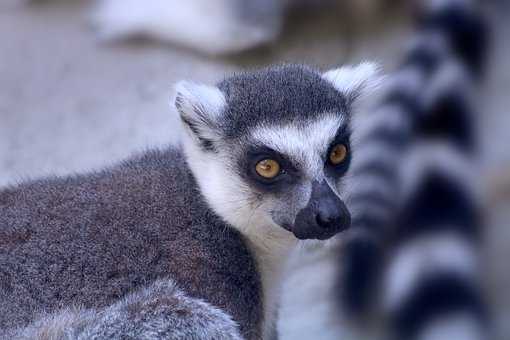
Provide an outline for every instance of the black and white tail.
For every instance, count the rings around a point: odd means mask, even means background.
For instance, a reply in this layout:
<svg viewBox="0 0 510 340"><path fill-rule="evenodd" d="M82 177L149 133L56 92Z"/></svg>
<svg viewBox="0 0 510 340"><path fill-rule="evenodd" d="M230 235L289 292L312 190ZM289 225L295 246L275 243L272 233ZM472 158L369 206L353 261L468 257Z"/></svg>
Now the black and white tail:
<svg viewBox="0 0 510 340"><path fill-rule="evenodd" d="M351 193L347 203L352 215L352 226L341 252L342 270L339 274L339 292L343 309L356 320L368 314L374 300L385 253L385 237L388 233L398 209L398 197L401 190L397 173L400 162L410 144L416 112L415 99L419 92L427 72L411 63L399 71L393 78L382 103L371 115L370 120L363 125L355 128L355 155L351 168Z"/></svg>
<svg viewBox="0 0 510 340"><path fill-rule="evenodd" d="M417 29L416 36L406 55L373 119L365 130L360 133L358 150L352 167L353 183L350 205L353 215L353 230L342 254L343 267L339 280L341 308L359 323L377 307L388 321L393 338L404 339L483 339L486 315L478 280L478 248L480 244L480 224L476 196L469 173L476 155L476 137L470 100L474 85L482 75L487 47L487 30L476 1L463 0L421 1L417 7Z"/></svg>
<svg viewBox="0 0 510 340"><path fill-rule="evenodd" d="M384 284L381 290L385 315L393 338L398 339L425 339L429 340L450 339L485 339L487 324L487 312L481 290L479 257L481 242L481 217L479 213L472 159L465 156L456 146L441 142L431 143L427 141L416 146L409 155L411 159L406 161L409 168L408 192L394 229L384 274Z"/></svg>
<svg viewBox="0 0 510 340"><path fill-rule="evenodd" d="M420 26L444 40L446 56L439 65L423 92L421 111L415 126L416 139L403 162L405 170L400 174L404 180L403 204L398 215L389 245L390 252L384 275L384 284L381 293L393 338L433 340L452 339L487 339L489 332L488 311L485 304L481 286L480 249L482 245L482 222L478 205L476 166L477 144L472 102L475 85L482 74L487 46L487 30L476 6L476 1L435 1L422 14Z"/></svg>

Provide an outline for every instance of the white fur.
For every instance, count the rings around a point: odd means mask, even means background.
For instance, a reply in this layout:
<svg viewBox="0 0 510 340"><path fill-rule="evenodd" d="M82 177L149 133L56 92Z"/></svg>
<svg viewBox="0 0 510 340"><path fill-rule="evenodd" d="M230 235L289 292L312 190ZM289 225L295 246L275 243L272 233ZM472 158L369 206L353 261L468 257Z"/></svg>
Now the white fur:
<svg viewBox="0 0 510 340"><path fill-rule="evenodd" d="M253 207L248 200L248 194L244 195L243 192L249 193L251 190L233 173L229 173L228 167L229 161L220 159L216 154L204 153L193 141L190 134L184 136L184 147L189 166L195 175L202 193L214 211L231 225L239 230L248 240L257 260L262 280L264 301L264 314L266 322L265 332L269 334L274 322L275 309L278 302L283 270L289 253L295 246L297 242L293 234L274 224L263 207Z"/></svg>
<svg viewBox="0 0 510 340"><path fill-rule="evenodd" d="M424 2L427 7L426 8L428 11L433 12L438 12L444 10L446 6L454 5L461 6L461 7L471 11L475 9L476 3L475 1L471 0L430 0Z"/></svg>
<svg viewBox="0 0 510 340"><path fill-rule="evenodd" d="M392 131L400 132L403 131L407 131L411 128L410 123L409 113L403 111L401 106L383 106L377 109L373 114L367 115L358 120L355 120L355 124L353 130L353 138L356 142L361 139L362 139L375 130L383 127Z"/></svg>
<svg viewBox="0 0 510 340"><path fill-rule="evenodd" d="M391 216L391 212L387 209L376 203L371 204L365 201L359 204L362 206L358 206L354 203L348 203L348 207L352 215L358 215L362 212L364 216L368 216L376 218L379 220L387 220Z"/></svg>
<svg viewBox="0 0 510 340"><path fill-rule="evenodd" d="M218 135L215 130L207 127L208 124L215 124L218 118L226 106L226 100L223 94L217 87L194 83L186 81L181 81L175 85L176 96L182 106L180 110L180 115L184 118L191 121L198 122L196 126L199 130L200 135L212 141L218 140ZM184 129L188 130L187 125Z"/></svg>
<svg viewBox="0 0 510 340"><path fill-rule="evenodd" d="M349 192L351 194L360 194L369 193L379 194L383 196L391 195L396 202L397 198L393 196L396 191L392 184L387 181L386 179L382 178L376 174L371 175L367 174L362 176L356 177L352 180L350 184L352 187Z"/></svg>
<svg viewBox="0 0 510 340"><path fill-rule="evenodd" d="M2 330L0 330L0 337L3 339L32 340L57 339L67 339L71 338L73 331L78 328L85 328L90 323L97 322L96 317L97 310L91 309L85 309L81 307L70 307L54 313L42 313L36 316L33 322L27 326L16 330L12 330L13 334L9 334L9 336L2 337Z"/></svg>
<svg viewBox="0 0 510 340"><path fill-rule="evenodd" d="M282 301L278 323L282 340L304 340L313 339L322 340L355 339L351 329L339 310L335 298L336 280L339 264L337 250L329 247L307 247L297 249L291 254L288 270L288 277L284 284L284 289L282 293Z"/></svg>
<svg viewBox="0 0 510 340"><path fill-rule="evenodd" d="M328 71L323 74L322 77L333 85L336 89L347 97L350 103L357 99L361 96L365 97L370 95L382 85L383 78L380 74L380 68L376 63L370 62L364 62L354 66L346 66Z"/></svg>
<svg viewBox="0 0 510 340"><path fill-rule="evenodd" d="M423 95L423 104L426 108L435 103L438 97L442 96L446 92L448 92L452 89L460 90L458 92L463 94L463 98L468 104L471 98L475 96L475 92L473 90L473 81L464 66L456 60L453 60L442 65L440 70L436 72L436 75L430 80L430 84L427 88Z"/></svg>
<svg viewBox="0 0 510 340"><path fill-rule="evenodd" d="M325 115L323 119L308 122L301 122L298 124L289 124L281 126L272 126L257 128L252 134L253 139L271 148L296 160L296 162L303 165L303 170L310 179L323 180L324 159L320 156L326 156L327 151L336 133L341 126L346 123L344 118L335 114L330 115Z"/></svg>
<svg viewBox="0 0 510 340"><path fill-rule="evenodd" d="M388 92L394 92L403 91L417 97L419 97L417 92L422 90L426 77L421 68L417 68L414 64L400 70L392 77L388 80L387 89ZM419 43L416 40L415 44Z"/></svg>
<svg viewBox="0 0 510 340"><path fill-rule="evenodd" d="M444 270L462 275L468 278L475 278L479 264L478 263L477 253L474 245L467 241L462 236L452 232L442 233L421 237L407 244L398 250L394 256L386 276L385 283L386 290L385 299L385 306L390 310L396 308L412 291L418 282L422 281L424 277L432 276L439 271Z"/></svg>
<svg viewBox="0 0 510 340"><path fill-rule="evenodd" d="M480 181L476 174L478 173L477 168L472 159L468 159L452 145L442 142L423 141L425 142L415 144L409 151L409 154L402 168L402 186L403 190L402 195L403 199L411 195L419 180L427 176L425 175L432 170L438 170L452 180L461 183L466 188L467 192L476 198L480 197Z"/></svg>
<svg viewBox="0 0 510 340"><path fill-rule="evenodd" d="M399 161L400 154L394 147L380 143L376 144L372 143L367 143L363 144L355 145L351 169L351 173L355 174L357 169L374 160L377 160L378 163L382 163L389 164L391 168L395 168L394 167L395 162ZM381 157L382 154L385 157Z"/></svg>
<svg viewBox="0 0 510 340"><path fill-rule="evenodd" d="M478 320L473 316L467 313L457 313L452 315L439 317L429 323L421 332L418 336L416 340L446 340L444 339L480 340L487 339L485 332L480 325Z"/></svg>
<svg viewBox="0 0 510 340"><path fill-rule="evenodd" d="M273 25L250 25L243 21L235 11L235 1L231 0L131 0L100 0L94 11L92 20L99 32L100 37L104 39L114 39L139 34L192 48L202 52L214 55L239 51L274 39L278 32L279 25L278 21ZM277 15L274 20L279 20Z"/></svg>
<svg viewBox="0 0 510 340"><path fill-rule="evenodd" d="M175 85L176 92L178 96L181 95L187 105L188 111L191 113L195 108L199 108L216 118L222 113L226 105L226 100L223 93L216 87L202 84L199 84L187 81L180 81Z"/></svg>

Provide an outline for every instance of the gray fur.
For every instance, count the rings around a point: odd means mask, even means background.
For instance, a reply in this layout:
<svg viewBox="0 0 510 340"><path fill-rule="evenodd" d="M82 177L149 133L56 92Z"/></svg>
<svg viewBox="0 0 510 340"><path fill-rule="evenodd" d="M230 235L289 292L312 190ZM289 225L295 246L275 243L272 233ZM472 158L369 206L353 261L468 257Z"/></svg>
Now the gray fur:
<svg viewBox="0 0 510 340"><path fill-rule="evenodd" d="M241 336L235 322L221 310L209 304L198 299L189 298L170 281L158 281L150 287L129 296L122 301L109 308L109 310L100 317L97 324L81 334L78 339L130 338L135 339L151 338L178 339L223 339L240 340Z"/></svg>
<svg viewBox="0 0 510 340"><path fill-rule="evenodd" d="M1 339L28 340L67 340L76 339L79 333L89 325L96 321L96 310L87 310L76 308L67 308L58 312L40 315L35 321L25 328L13 329L4 334L0 332Z"/></svg>
<svg viewBox="0 0 510 340"><path fill-rule="evenodd" d="M57 340L116 339L166 339L170 340L185 339L219 339L242 340L237 325L230 317L220 310L201 300L187 297L171 280L159 280L150 286L127 296L113 305L104 309L65 309L57 313L44 316L29 326L10 336L16 340L44 340L51 339Z"/></svg>
<svg viewBox="0 0 510 340"><path fill-rule="evenodd" d="M332 84L322 78L320 72L304 65L284 65L268 68L260 72L242 73L221 82L218 86L225 95L228 107L225 113L225 123L221 127L227 137L234 138L247 135L248 131L258 126L269 126L319 118L321 114L334 113L345 115L350 113L345 96L337 91Z"/></svg>
<svg viewBox="0 0 510 340"><path fill-rule="evenodd" d="M88 175L39 180L3 190L0 194L0 299L0 329L27 326L39 312L54 312L65 306L83 306L87 308L104 308L113 304L120 298L159 279L171 276L190 297L202 299L226 312L239 324L241 332L246 338L258 338L262 319L261 290L255 262L241 235L223 222L205 204L180 152L171 149L164 151L152 151L112 169Z"/></svg>

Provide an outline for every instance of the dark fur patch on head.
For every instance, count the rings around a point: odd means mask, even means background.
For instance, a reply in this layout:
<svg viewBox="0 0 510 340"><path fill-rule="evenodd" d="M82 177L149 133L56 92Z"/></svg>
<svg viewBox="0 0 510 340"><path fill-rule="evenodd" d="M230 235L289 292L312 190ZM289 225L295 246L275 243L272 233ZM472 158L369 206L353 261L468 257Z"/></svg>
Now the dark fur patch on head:
<svg viewBox="0 0 510 340"><path fill-rule="evenodd" d="M227 108L223 118L222 127L226 136L232 138L241 136L255 126L279 124L296 121L301 122L315 118L322 113L332 113L347 114L347 105L346 98L327 81L322 78L320 73L308 67L300 65L285 65L263 69L256 72L238 74L221 82L218 86L225 95L227 102Z"/></svg>
<svg viewBox="0 0 510 340"><path fill-rule="evenodd" d="M280 193L284 193L289 191L290 186L294 185L301 180L301 174L299 170L292 161L282 154L264 146L248 145L243 151L242 155L239 159L237 167L239 176L241 177L249 183L261 193L270 193L275 194ZM272 159L277 161L281 168L282 172L273 179L265 179L258 175L255 170L256 164L265 159Z"/></svg>

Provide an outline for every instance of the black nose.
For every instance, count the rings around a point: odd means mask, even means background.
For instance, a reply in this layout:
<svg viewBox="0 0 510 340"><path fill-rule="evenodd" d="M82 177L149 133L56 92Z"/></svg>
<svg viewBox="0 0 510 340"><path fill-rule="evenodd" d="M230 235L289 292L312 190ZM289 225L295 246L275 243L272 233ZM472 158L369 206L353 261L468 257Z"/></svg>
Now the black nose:
<svg viewBox="0 0 510 340"><path fill-rule="evenodd" d="M292 230L296 236L301 239L318 239L323 240L332 237L337 233L350 227L350 215L344 203L332 190L326 182L312 184L312 193L310 201L308 205L297 214L296 218L296 222Z"/></svg>
<svg viewBox="0 0 510 340"><path fill-rule="evenodd" d="M316 217L316 222L318 226L324 229L328 229L334 227L334 225L341 225L343 220L342 215L341 217L339 213L330 214L332 213L323 212L319 212Z"/></svg>
<svg viewBox="0 0 510 340"><path fill-rule="evenodd" d="M340 230L348 227L350 216L343 202L331 189L326 183L319 186L318 191L317 203L315 213L315 221L318 227L324 230Z"/></svg>
<svg viewBox="0 0 510 340"><path fill-rule="evenodd" d="M333 200L327 200L322 202L316 215L315 218L317 226L325 231L330 230L337 230L337 231L348 228L350 224L350 215L342 201L338 199Z"/></svg>
<svg viewBox="0 0 510 340"><path fill-rule="evenodd" d="M311 230L315 229L314 237L318 239L326 239L341 231L346 230L350 225L350 215L343 202L335 197L335 199L328 200L323 198L318 204L318 208L315 213L315 226L309 226Z"/></svg>

